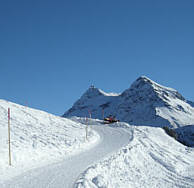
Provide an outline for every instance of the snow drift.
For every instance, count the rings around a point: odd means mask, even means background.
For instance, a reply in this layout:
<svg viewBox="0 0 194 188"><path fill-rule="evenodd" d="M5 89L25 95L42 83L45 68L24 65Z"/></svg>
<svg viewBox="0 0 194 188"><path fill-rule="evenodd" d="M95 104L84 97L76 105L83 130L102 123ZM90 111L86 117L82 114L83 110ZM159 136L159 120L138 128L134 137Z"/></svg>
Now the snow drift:
<svg viewBox="0 0 194 188"><path fill-rule="evenodd" d="M179 187L190 188L194 187L194 149L186 147L176 141L171 137L166 134L162 128L143 126L134 126L123 123L118 123L111 126L115 126L124 127L133 133L133 138L128 145L122 148L117 152L96 163L87 168L80 176L75 185L75 188L137 188L141 187L148 188L159 188Z"/></svg>
<svg viewBox="0 0 194 188"><path fill-rule="evenodd" d="M85 139L85 126L82 124L74 122L68 119L55 116L50 114L43 111L37 110L16 104L4 100L0 100L0 175L0 183L5 180L13 176L20 174L24 171L33 168L52 163L60 160L66 157L77 153L87 148L87 149L99 139L98 135L94 131L90 130L88 140ZM9 107L11 110L11 141L12 161L12 165L13 166L9 167L8 162L8 145L7 114L7 110Z"/></svg>

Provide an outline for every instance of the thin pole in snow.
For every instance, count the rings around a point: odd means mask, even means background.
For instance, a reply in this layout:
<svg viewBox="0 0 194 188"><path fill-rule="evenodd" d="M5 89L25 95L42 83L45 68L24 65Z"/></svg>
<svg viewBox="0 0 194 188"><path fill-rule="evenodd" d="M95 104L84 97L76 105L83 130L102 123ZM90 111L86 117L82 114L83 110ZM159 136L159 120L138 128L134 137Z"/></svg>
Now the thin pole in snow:
<svg viewBox="0 0 194 188"><path fill-rule="evenodd" d="M104 109L102 109L102 120L104 120Z"/></svg>
<svg viewBox="0 0 194 188"><path fill-rule="evenodd" d="M10 108L8 108L8 140L9 154L9 164L11 167L11 147L10 134Z"/></svg>

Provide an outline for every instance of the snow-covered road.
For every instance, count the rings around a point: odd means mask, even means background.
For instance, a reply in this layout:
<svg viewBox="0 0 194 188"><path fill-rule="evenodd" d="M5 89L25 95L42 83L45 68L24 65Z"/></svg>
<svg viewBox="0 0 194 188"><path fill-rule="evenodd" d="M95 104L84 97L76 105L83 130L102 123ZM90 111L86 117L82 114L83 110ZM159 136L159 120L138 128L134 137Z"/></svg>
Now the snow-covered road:
<svg viewBox="0 0 194 188"><path fill-rule="evenodd" d="M5 184L0 186L3 188L27 188L25 187L32 188L62 188L71 188L79 177L80 174L91 164L116 151L123 146L128 144L132 138L132 132L126 130L122 128L114 128L107 126L103 125L103 126L96 125L91 127L97 131L101 138L99 143L91 149L65 159L61 162L40 168L29 171L15 178L4 183Z"/></svg>

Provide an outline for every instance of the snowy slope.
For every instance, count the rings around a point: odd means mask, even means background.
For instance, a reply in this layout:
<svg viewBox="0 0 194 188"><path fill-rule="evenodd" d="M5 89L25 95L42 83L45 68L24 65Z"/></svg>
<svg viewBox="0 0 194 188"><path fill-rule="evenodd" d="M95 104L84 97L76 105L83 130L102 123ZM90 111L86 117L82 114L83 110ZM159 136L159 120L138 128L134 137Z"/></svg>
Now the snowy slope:
<svg viewBox="0 0 194 188"><path fill-rule="evenodd" d="M166 134L162 128L155 127L137 126L130 125L126 123L116 123L109 126L101 124L99 120L90 120L90 126L98 132L100 136L98 144L89 150L70 157L64 157L64 153L60 152L55 148L56 155L53 159L50 155L54 153L49 150L47 154L47 160L42 160L41 156L47 149L43 146L36 152L36 156L27 155L36 161L26 159L29 163L33 163L39 160L35 165L29 164L25 164L24 160L19 162L15 161L15 165L10 168L1 163L0 175L0 187L4 188L29 187L33 188L35 187L70 188L76 180L75 188L120 188L159 187L163 188L178 187L190 188L194 187L194 148L188 148L177 142L171 137ZM64 127L70 129L72 134L77 134L76 131L82 132L82 125L77 122L84 122L84 119L74 117L75 124L70 120L58 118L58 129L61 124L62 132ZM83 151L84 143L83 137L78 136L76 142L73 142L69 150L66 154L76 147ZM41 121L40 113L45 114L44 119L48 116L57 121L56 117L41 111L31 109L35 115L39 114L39 121ZM22 144L28 148L28 153L33 154L35 149L31 146ZM21 174L12 178L14 170L16 174L16 167ZM25 126L21 126L22 122L17 125L23 128L22 132L14 130L20 134L24 133ZM21 148L17 151L24 155L26 151ZM26 107L15 105L16 109ZM49 136L49 132L47 132L44 138ZM3 104L5 110L8 106ZM20 139L15 136L15 141ZM69 134L67 130L66 134L67 138ZM56 164L49 164L54 161ZM55 133L54 129L51 133ZM56 135L60 134L60 130ZM38 135L39 130L36 130ZM59 148L62 148L59 143ZM71 140L70 138L65 140Z"/></svg>
<svg viewBox="0 0 194 188"><path fill-rule="evenodd" d="M194 109L191 102L189 102L180 94L174 89L162 86L156 83L145 76L141 76L132 84L130 88L125 90L122 94L110 94L106 93L99 89L94 87L90 87L82 96L78 101L76 101L72 108L65 112L64 117L69 117L76 116L83 117L88 116L88 109L92 114L93 118L103 119L103 112L105 117L111 114L121 121L127 122L136 125L163 126L168 126L176 128L181 126L190 125L194 124Z"/></svg>
<svg viewBox="0 0 194 188"><path fill-rule="evenodd" d="M124 147L114 154L87 168L84 173L81 174L75 185L75 188L138 188L142 187L147 188L169 188L171 187L194 188L194 148L188 148L177 142L171 137L165 134L164 129L155 127L136 126L128 125L123 123L119 123L114 126L124 127L133 133L133 138L128 145Z"/></svg>
<svg viewBox="0 0 194 188"><path fill-rule="evenodd" d="M65 158L62 160L54 164L50 164L46 166L40 168L29 170L31 171L26 172L21 175L7 181L0 185L1 188L42 188L47 188L45 187L54 188L72 188L76 180L81 173L90 165L108 155L116 151L122 147L128 144L131 139L132 135L130 131L129 132L122 128L114 128L107 126L98 125L92 126L98 133L100 136L100 142L94 147L89 150L79 153L79 155L75 155L70 157Z"/></svg>
<svg viewBox="0 0 194 188"><path fill-rule="evenodd" d="M85 136L85 126L82 124L74 122L65 118L58 117L42 111L33 109L3 100L0 100L0 183L7 179L20 174L26 170L41 166L55 162L65 158L66 157L77 153L87 148L89 148L96 143L99 137L95 132L90 130L89 137L88 136L89 141L86 141ZM9 167L8 162L8 145L7 114L7 110L9 107L11 110L11 139L12 161L12 165L13 166Z"/></svg>

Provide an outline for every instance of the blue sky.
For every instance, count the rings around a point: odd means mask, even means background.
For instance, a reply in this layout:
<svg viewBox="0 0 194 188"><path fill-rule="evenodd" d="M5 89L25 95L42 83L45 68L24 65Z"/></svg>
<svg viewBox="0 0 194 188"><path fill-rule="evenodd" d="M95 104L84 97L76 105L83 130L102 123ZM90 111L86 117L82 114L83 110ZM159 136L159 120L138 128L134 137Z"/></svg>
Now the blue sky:
<svg viewBox="0 0 194 188"><path fill-rule="evenodd" d="M107 92L121 92L130 87L131 83L136 80L139 76L144 75L161 84L167 86L177 89L185 98L194 101L194 0L188 0L88 0L16 0L0 0L0 98L12 101L17 103L44 110L57 115L62 115L88 88L92 84Z"/></svg>

